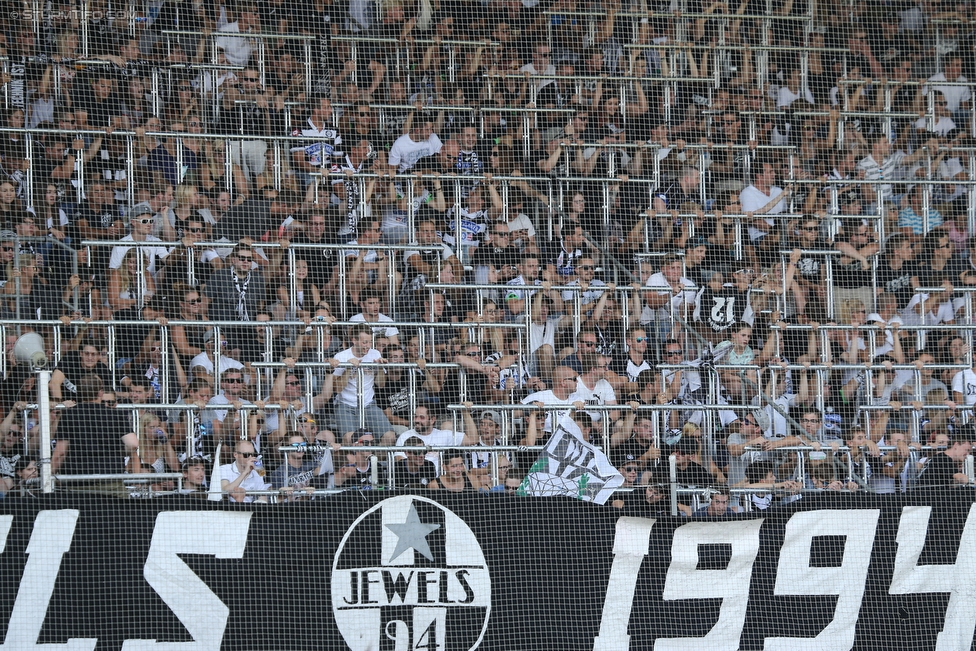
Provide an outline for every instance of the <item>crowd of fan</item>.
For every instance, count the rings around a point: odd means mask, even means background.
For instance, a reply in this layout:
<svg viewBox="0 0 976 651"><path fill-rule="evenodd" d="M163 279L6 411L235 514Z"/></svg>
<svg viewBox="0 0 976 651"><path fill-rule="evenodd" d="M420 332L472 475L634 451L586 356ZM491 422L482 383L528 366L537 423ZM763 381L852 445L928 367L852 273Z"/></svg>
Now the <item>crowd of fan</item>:
<svg viewBox="0 0 976 651"><path fill-rule="evenodd" d="M976 437L963 422L976 397L969 330L902 328L960 323L976 276L976 244L967 225L971 95L966 79L974 43L969 5L818 3L812 30L792 1L774 3L771 22L754 17L767 10L749 1L636 11L615 1L587 8L573 1L318 3L285 0L259 4L166 3L132 24L95 11L81 41L76 12L52 12L35 32L28 21L3 24L8 110L0 143L1 317L64 322L51 396L67 406L55 419L52 469L65 475L183 471L187 491L205 487L218 442L235 456L219 473L232 499L255 499L247 490L369 486L390 469L372 469L369 445L543 445L564 411L607 452L630 486L662 483L661 459L675 453L682 484L795 490L804 487L891 492L922 483L969 483L959 465ZM454 490L515 490L537 452L396 453L394 484ZM6 411L0 478L8 491L36 472L37 417L27 409L35 378L11 358L0 390ZM701 403L758 404L764 391L773 404L707 416L687 406ZM700 361L714 350L724 351L716 396ZM473 413L467 404L519 404L551 409ZM117 404L158 404L164 400L198 410L116 409ZM842 444L862 467L858 484L840 461ZM811 447L802 477L793 454L775 448ZM633 493L646 504L662 497L654 487ZM396 327L396 323L465 324L458 327ZM294 445L277 471L278 445ZM311 40L260 37L267 34L312 35ZM384 326L332 326L350 319ZM784 49L760 52L767 38ZM111 330L85 321L120 321ZM303 365L326 359L333 369ZM930 455L921 444L948 448Z"/></svg>

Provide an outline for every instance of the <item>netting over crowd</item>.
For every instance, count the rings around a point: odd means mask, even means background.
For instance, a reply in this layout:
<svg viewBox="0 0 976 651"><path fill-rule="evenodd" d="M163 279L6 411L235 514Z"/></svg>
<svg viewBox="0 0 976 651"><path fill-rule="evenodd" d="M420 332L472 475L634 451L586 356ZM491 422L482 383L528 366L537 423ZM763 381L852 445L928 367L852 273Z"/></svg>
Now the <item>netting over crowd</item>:
<svg viewBox="0 0 976 651"><path fill-rule="evenodd" d="M662 500L664 484L716 489L747 508L768 506L770 490L906 490L917 484L971 483L976 389L971 327L976 270L976 120L972 109L973 9L968 3L742 1L738 3L507 0L503 2L278 0L259 4L8 2L0 18L5 116L0 138L0 325L6 333L0 482L11 492L34 475L39 446L35 375L10 352L25 329L42 334L53 362L52 470L66 482L126 473L182 473L182 490L202 489L213 474L234 500L266 499L265 489L428 486L451 490L516 490L567 412L586 439L606 453L637 500ZM165 474L152 490L171 487Z"/></svg>

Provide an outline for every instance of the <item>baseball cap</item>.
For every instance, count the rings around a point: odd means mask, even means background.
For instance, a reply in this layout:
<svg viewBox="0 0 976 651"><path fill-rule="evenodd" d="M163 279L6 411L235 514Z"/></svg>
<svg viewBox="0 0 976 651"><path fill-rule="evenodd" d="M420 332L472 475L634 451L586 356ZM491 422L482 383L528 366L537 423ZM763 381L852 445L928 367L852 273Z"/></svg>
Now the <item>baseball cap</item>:
<svg viewBox="0 0 976 651"><path fill-rule="evenodd" d="M352 444L356 443L364 437L368 435L373 436L372 432L364 428L359 428L351 433L350 438Z"/></svg>
<svg viewBox="0 0 976 651"><path fill-rule="evenodd" d="M490 410L486 409L480 413L479 420L489 419L500 425L502 421L501 414L496 410Z"/></svg>
<svg viewBox="0 0 976 651"><path fill-rule="evenodd" d="M135 219L144 215L153 215L153 210L147 205L143 204L134 206L128 215L129 219Z"/></svg>
<svg viewBox="0 0 976 651"><path fill-rule="evenodd" d="M771 423L771 419L766 409L755 409L750 412L755 419L758 427L764 432L770 431Z"/></svg>

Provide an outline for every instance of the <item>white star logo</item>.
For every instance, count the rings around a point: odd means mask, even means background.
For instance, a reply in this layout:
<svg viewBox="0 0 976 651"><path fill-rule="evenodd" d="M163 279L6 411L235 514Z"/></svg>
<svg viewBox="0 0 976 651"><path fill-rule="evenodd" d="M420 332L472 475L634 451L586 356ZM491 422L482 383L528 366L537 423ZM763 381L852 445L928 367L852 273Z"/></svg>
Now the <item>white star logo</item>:
<svg viewBox="0 0 976 651"><path fill-rule="evenodd" d="M411 548L420 553L430 561L434 561L426 536L441 526L437 524L429 524L421 522L414 502L411 502L405 522L400 524L390 524L384 525L398 536L398 541L389 562L395 561L402 553Z"/></svg>

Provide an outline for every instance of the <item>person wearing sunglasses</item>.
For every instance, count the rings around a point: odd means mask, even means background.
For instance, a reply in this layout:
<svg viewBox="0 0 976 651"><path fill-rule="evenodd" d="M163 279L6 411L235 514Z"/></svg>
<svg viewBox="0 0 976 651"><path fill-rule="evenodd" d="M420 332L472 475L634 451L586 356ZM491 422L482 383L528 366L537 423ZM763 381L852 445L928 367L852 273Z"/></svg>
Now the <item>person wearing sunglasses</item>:
<svg viewBox="0 0 976 651"><path fill-rule="evenodd" d="M603 294L603 289L607 286L605 282L596 277L596 266L594 258L590 256L584 256L578 260L575 269L577 278L566 284L580 287L581 302L582 306L595 304ZM562 292L562 298L565 304L574 300L575 290L567 289Z"/></svg>
<svg viewBox="0 0 976 651"><path fill-rule="evenodd" d="M119 242L134 242L139 243L162 241L151 234L154 227L155 221L151 208L146 205L138 205L130 212L129 221L130 234L121 238ZM128 251L133 248L137 248L146 256L145 269L154 276L157 270L156 261L168 257L170 250L163 246L144 246L136 247L122 245L113 247L109 263L109 270L119 270L122 266L123 259Z"/></svg>
<svg viewBox="0 0 976 651"><path fill-rule="evenodd" d="M249 441L238 441L233 456L234 462L222 465L219 468L222 492L226 493L231 502L267 502L267 495L248 495L246 491L259 491L266 490L269 486L255 468L258 459L254 445Z"/></svg>

